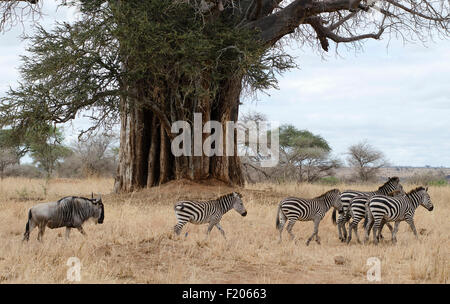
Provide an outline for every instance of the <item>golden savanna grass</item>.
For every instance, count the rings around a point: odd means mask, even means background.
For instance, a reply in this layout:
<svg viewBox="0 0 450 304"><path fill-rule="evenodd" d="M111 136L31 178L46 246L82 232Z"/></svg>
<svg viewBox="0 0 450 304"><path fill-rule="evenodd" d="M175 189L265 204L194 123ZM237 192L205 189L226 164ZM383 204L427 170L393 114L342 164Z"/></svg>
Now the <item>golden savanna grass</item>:
<svg viewBox="0 0 450 304"><path fill-rule="evenodd" d="M227 235L227 241L223 239L218 230L213 229L209 238L205 239L206 226L186 225L182 232L189 231L188 237L174 237L172 230L176 221L172 204L181 198L208 199L236 190L219 183L197 184L189 182L173 182L162 186L124 195L109 194L113 187L113 179L96 179L78 180L74 179L34 180L19 178L7 178L0 183L0 283L66 283L67 261L71 256L81 259L81 283L367 283L366 274L369 268L366 261L370 256L381 259L381 283L447 283L449 275L449 243L450 187L431 187L429 191L435 207L431 213L420 206L416 213L415 220L417 229L420 233L419 240L415 239L407 224L401 223L396 246L391 244L388 230L384 230L385 240L377 246L371 244L361 245L353 241L349 246L338 241L336 228L331 222L331 209L319 226L321 246L312 241L309 247L305 245L306 238L312 233L313 222L297 222L293 230L297 241L290 241L285 231L282 243L278 244L278 233L274 227L278 202L285 196L311 197L319 195L332 187L308 184L254 184L238 190L242 193L249 214L244 218L232 210L224 216L221 223ZM28 243L21 241L27 218L28 209L37 203L55 200L68 195L90 196L91 192L102 193L105 206L105 221L103 225L85 224L86 238L74 229L68 242L64 237L64 229L47 229L42 243L36 241L37 229L33 231ZM351 188L366 190L376 189L378 185L337 185L340 190ZM338 256L344 257L344 265L337 265L333 259ZM417 185L403 185L407 191ZM362 227L358 230L362 238Z"/></svg>

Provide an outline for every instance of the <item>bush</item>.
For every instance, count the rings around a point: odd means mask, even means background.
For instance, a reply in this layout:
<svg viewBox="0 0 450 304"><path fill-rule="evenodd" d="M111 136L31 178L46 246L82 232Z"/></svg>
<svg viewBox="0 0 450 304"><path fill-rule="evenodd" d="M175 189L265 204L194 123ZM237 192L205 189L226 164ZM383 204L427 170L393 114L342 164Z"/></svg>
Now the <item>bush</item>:
<svg viewBox="0 0 450 304"><path fill-rule="evenodd" d="M321 184L333 186L339 184L341 182L340 179L334 176L330 176L328 177L324 177L319 180L320 185Z"/></svg>
<svg viewBox="0 0 450 304"><path fill-rule="evenodd" d="M434 180L427 183L427 185L432 186L447 186L448 184L447 180L443 179L437 179L439 180Z"/></svg>
<svg viewBox="0 0 450 304"><path fill-rule="evenodd" d="M44 176L45 174L37 168L34 166L29 164L25 164L23 165L16 165L11 167L6 170L5 175L5 176L10 177L17 177L36 178L40 178Z"/></svg>
<svg viewBox="0 0 450 304"><path fill-rule="evenodd" d="M435 173L431 172L426 172L428 173L417 173L412 176L408 179L409 182L413 184L429 186L443 186L448 185L448 183L443 172L439 172Z"/></svg>

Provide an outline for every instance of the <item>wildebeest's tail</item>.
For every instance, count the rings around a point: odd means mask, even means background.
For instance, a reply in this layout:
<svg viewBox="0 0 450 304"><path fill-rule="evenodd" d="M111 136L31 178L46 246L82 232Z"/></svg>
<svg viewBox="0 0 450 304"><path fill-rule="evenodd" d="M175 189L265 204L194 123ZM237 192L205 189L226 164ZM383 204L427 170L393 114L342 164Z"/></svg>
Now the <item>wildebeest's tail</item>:
<svg viewBox="0 0 450 304"><path fill-rule="evenodd" d="M27 240L28 242L30 230L29 228L30 226L30 221L32 217L31 208L28 213L28 221L27 221L24 235L24 239L22 240Z"/></svg>
<svg viewBox="0 0 450 304"><path fill-rule="evenodd" d="M335 226L336 224L336 209L333 209L332 216L332 221Z"/></svg>
<svg viewBox="0 0 450 304"><path fill-rule="evenodd" d="M281 209L281 202L278 207L276 219L276 229L280 230L282 227L282 225L280 219L283 218L283 223L286 219L286 216L284 214Z"/></svg>

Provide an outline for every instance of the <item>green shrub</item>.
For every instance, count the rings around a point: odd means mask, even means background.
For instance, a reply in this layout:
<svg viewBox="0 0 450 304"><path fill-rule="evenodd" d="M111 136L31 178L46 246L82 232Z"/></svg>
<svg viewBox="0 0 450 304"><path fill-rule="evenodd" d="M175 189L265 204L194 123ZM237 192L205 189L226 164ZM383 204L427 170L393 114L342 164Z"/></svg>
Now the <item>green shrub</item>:
<svg viewBox="0 0 450 304"><path fill-rule="evenodd" d="M427 185L430 186L447 186L448 184L447 180L443 179L439 179L437 180L433 180L428 182Z"/></svg>
<svg viewBox="0 0 450 304"><path fill-rule="evenodd" d="M331 185L331 186L339 184L340 182L339 178L338 178L334 176L327 176L329 177L324 177L319 180L319 183L326 185Z"/></svg>

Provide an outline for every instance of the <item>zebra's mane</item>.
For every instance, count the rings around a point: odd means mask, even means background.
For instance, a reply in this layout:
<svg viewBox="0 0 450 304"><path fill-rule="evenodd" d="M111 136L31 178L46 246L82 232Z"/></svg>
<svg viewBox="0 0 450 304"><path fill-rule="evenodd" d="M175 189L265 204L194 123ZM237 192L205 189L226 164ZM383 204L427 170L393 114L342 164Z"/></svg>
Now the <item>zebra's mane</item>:
<svg viewBox="0 0 450 304"><path fill-rule="evenodd" d="M413 188L410 192L406 193L409 195L423 190L427 191L426 190L423 186L419 186L421 187L418 187L414 189Z"/></svg>
<svg viewBox="0 0 450 304"><path fill-rule="evenodd" d="M399 182L399 177L392 177L387 180L389 181L386 181L383 185L378 188L379 191L381 189L391 182L395 182L393 181Z"/></svg>
<svg viewBox="0 0 450 304"><path fill-rule="evenodd" d="M335 191L339 189L333 189L331 190L330 190L324 193L319 196L318 196L313 199L321 199L323 198L330 193Z"/></svg>
<svg viewBox="0 0 450 304"><path fill-rule="evenodd" d="M216 199L216 200L227 199L225 198L230 198L235 194L233 193L238 193L237 194L241 199L242 197L242 195L241 194L236 192L232 192L232 193L229 193L221 196Z"/></svg>

